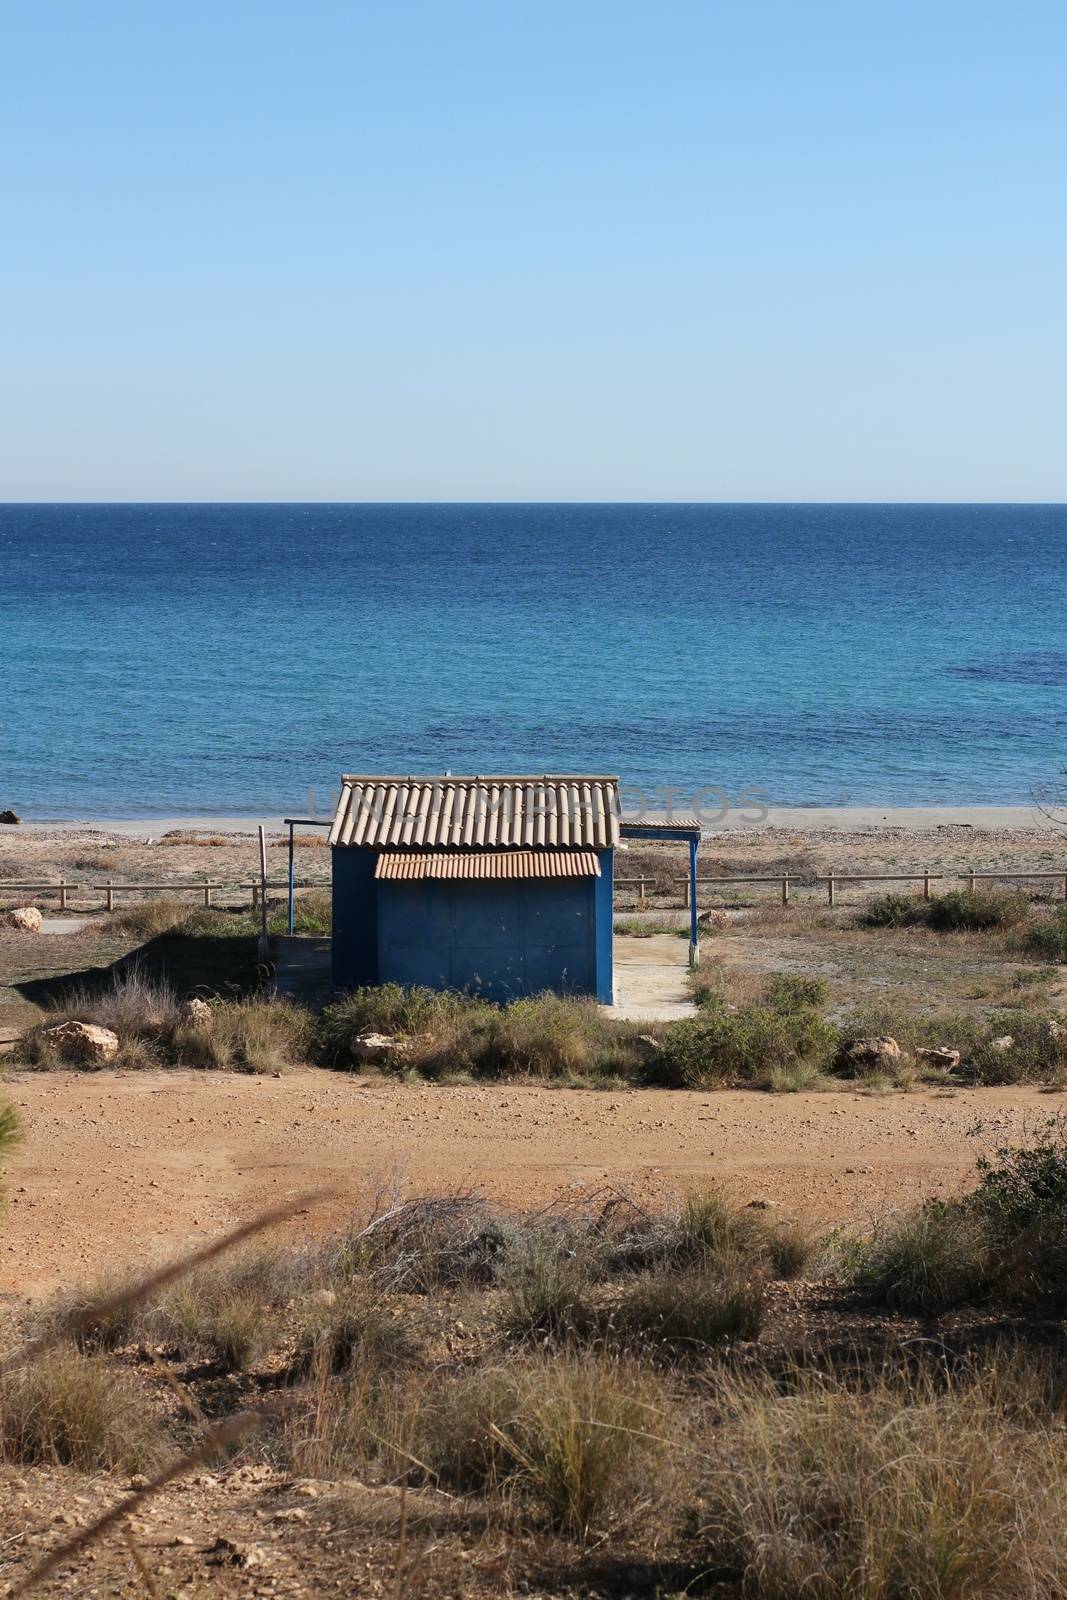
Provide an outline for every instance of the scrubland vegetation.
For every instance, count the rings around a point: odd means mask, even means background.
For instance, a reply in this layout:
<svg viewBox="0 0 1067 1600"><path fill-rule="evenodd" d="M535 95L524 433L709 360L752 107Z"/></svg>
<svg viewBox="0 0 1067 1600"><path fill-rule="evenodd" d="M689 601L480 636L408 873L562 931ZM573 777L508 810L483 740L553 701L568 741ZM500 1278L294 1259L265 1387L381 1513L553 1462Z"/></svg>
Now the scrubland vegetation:
<svg viewBox="0 0 1067 1600"><path fill-rule="evenodd" d="M611 1087L629 1083L682 1088L748 1087L776 1092L829 1087L845 1081L876 1091L947 1080L978 1084L1042 1083L1060 1087L1067 1079L1067 1028L1053 1012L1035 1008L1027 985L1019 986L1017 1003L979 1013L918 1013L886 1006L827 1019L825 984L789 974L735 983L710 964L692 976L697 1015L668 1025L618 1022L589 1001L548 994L499 1006L468 995L386 985L347 993L317 1017L287 1002L255 994L211 995L209 1011L192 1018L166 981L147 976L135 964L102 986L69 992L19 1041L18 1059L36 1068L62 1065L63 1057L48 1030L71 1018L107 1027L119 1038L118 1066L179 1066L274 1072L302 1062L349 1070L381 1070L450 1083L506 1077ZM900 1047L895 1056L864 1055L860 1041L889 1037ZM369 1035L387 1038L392 1047L376 1056L361 1043ZM937 1054L949 1048L961 1058L949 1075Z"/></svg>
<svg viewBox="0 0 1067 1600"><path fill-rule="evenodd" d="M56 1347L0 1378L0 1456L9 1466L62 1465L88 1472L149 1470L195 1444L205 1427L254 1402L262 1414L257 1430L218 1459L217 1472L254 1460L287 1479L351 1482L419 1493L423 1508L439 1503L475 1541L497 1527L512 1541L514 1586L528 1590L569 1547L570 1592L591 1593L605 1558L633 1572L626 1593L708 1593L725 1600L782 1600L786 1596L1030 1600L1067 1593L1067 1364L1046 1319L1062 1315L1067 1213L1067 1135L1053 1123L1033 1149L990 1152L965 1200L892 1218L870 1233L820 1238L771 1214L695 1193L673 1212L649 1213L618 1192L580 1210L559 1205L531 1218L493 1212L473 1194L383 1200L345 1234L316 1245L245 1247L142 1299L94 1317L93 1298L113 1296L114 1283L55 1300L28 1318L26 1336L52 1338Z"/></svg>

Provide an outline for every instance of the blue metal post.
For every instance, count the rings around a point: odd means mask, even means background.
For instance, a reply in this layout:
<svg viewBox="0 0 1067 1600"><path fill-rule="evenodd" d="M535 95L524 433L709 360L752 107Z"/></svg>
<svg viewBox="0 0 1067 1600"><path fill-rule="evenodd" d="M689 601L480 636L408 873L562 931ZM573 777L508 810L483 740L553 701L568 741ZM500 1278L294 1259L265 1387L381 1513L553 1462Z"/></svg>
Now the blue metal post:
<svg viewBox="0 0 1067 1600"><path fill-rule="evenodd" d="M288 837L288 933L291 937L294 933L295 917L294 893L295 889L294 862L294 822L290 819Z"/></svg>
<svg viewBox="0 0 1067 1600"><path fill-rule="evenodd" d="M695 967L698 963L699 954L698 945L697 873L697 858L699 839L694 835L690 840L690 939L689 962L691 967Z"/></svg>

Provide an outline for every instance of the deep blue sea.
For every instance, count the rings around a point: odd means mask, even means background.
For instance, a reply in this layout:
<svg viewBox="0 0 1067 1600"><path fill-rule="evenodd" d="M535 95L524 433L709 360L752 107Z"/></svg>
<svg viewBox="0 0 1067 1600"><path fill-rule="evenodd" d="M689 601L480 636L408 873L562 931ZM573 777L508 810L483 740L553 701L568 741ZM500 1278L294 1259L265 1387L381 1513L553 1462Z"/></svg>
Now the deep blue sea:
<svg viewBox="0 0 1067 1600"><path fill-rule="evenodd" d="M648 795L717 787L736 805L743 791L759 788L773 804L1025 803L1067 763L1067 507L772 505L130 505L0 506L0 803L31 817L305 813L309 786L322 813L342 771L612 771Z"/></svg>

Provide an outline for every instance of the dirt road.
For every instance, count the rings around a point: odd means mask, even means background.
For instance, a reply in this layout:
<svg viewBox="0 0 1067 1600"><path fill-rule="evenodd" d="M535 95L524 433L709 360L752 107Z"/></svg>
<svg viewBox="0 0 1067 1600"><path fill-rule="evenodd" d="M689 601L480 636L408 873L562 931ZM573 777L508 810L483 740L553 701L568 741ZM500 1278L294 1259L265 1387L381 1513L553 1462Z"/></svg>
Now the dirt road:
<svg viewBox="0 0 1067 1600"><path fill-rule="evenodd" d="M1023 1088L876 1096L845 1092L774 1097L751 1092L573 1091L515 1085L436 1089L306 1070L280 1079L176 1072L24 1075L9 1078L5 1089L19 1109L26 1137L8 1172L9 1211L0 1224L0 1292L16 1296L41 1294L56 1283L84 1280L107 1268L139 1267L214 1236L264 1207L318 1184L336 1187L336 1198L288 1226L319 1230L344 1222L372 1182L393 1174L424 1191L476 1185L491 1199L522 1208L539 1205L573 1186L623 1182L651 1201L694 1184L721 1182L743 1199L768 1199L785 1212L851 1220L922 1195L948 1193L971 1173L976 1152L972 1129L981 1117L987 1141L1027 1138L1056 1108L1059 1099Z"/></svg>

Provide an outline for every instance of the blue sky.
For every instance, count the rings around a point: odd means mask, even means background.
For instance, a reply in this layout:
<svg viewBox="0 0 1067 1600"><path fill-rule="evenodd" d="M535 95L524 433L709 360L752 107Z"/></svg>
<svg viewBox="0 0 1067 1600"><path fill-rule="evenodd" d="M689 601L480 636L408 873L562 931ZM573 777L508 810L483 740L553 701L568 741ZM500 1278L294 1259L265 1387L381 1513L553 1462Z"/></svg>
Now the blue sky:
<svg viewBox="0 0 1067 1600"><path fill-rule="evenodd" d="M686 3L357 0L135 0L1 0L0 177L2 181L0 499L1067 500L1067 9L1060 3Z"/></svg>

